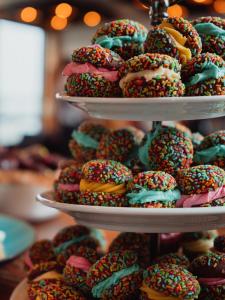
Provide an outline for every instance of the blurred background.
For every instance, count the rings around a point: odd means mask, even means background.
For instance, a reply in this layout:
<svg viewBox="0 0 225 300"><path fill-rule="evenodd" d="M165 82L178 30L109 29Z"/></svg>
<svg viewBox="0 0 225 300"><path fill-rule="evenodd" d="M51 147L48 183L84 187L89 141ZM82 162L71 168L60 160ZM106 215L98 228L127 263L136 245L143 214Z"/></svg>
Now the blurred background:
<svg viewBox="0 0 225 300"><path fill-rule="evenodd" d="M90 43L91 38L99 25L104 22L119 18L131 18L149 26L148 12L146 7L138 0L74 0L70 1L38 0L0 0L0 146L29 145L35 143L43 143L52 151L66 155L68 154L66 145L72 129L78 125L87 116L80 111L71 110L67 104L62 105L55 101L55 93L63 90L64 80L61 75L63 67L70 59L73 49ZM169 15L191 18L202 15L213 15L224 16L225 10L225 0L188 0L172 6L168 10ZM200 131L205 134L222 127L222 119L210 121L200 122L192 122L191 125L195 131Z"/></svg>

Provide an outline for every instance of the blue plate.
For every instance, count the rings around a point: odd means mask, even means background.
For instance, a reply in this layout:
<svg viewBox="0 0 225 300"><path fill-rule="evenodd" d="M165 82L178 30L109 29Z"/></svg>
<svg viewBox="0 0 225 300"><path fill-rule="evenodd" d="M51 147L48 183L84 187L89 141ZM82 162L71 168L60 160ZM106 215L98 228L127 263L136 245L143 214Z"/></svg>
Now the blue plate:
<svg viewBox="0 0 225 300"><path fill-rule="evenodd" d="M6 236L4 242L3 240L3 245L5 256L2 260L0 257L0 262L2 262L13 258L25 251L27 248L31 246L34 241L35 236L34 231L31 226L30 226L24 222L4 215L0 215L0 230L5 232Z"/></svg>

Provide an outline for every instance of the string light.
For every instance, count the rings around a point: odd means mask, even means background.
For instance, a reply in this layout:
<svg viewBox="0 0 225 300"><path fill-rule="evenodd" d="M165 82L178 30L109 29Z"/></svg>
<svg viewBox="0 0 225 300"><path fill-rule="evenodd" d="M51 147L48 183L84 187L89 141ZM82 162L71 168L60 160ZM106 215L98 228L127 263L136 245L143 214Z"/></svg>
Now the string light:
<svg viewBox="0 0 225 300"><path fill-rule="evenodd" d="M185 7L181 5L176 4L171 6L170 6L167 11L170 17L183 17L188 15L188 9Z"/></svg>
<svg viewBox="0 0 225 300"><path fill-rule="evenodd" d="M101 16L98 12L92 11L88 12L84 15L84 16L83 20L86 25L90 27L94 27L98 25L101 21Z"/></svg>
<svg viewBox="0 0 225 300"><path fill-rule="evenodd" d="M22 10L20 14L20 18L21 16L22 21L30 23L34 21L37 17L37 10L35 8L31 7L26 7L23 9Z"/></svg>
<svg viewBox="0 0 225 300"><path fill-rule="evenodd" d="M59 16L54 16L51 20L51 27L56 30L62 30L66 28L67 24L68 24L67 19L58 17Z"/></svg>
<svg viewBox="0 0 225 300"><path fill-rule="evenodd" d="M225 13L225 1L223 0L217 0L215 1L213 6L214 6L215 11L222 14L223 13Z"/></svg>
<svg viewBox="0 0 225 300"><path fill-rule="evenodd" d="M56 16L60 17L61 18L68 18L72 13L72 6L70 4L66 3L61 3L57 5L55 11Z"/></svg>

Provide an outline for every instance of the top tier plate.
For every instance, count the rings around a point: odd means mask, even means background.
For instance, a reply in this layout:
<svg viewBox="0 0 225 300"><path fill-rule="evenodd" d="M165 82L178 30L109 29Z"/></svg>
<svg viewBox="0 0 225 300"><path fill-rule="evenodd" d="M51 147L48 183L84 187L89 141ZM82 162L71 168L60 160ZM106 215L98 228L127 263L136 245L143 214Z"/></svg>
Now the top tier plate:
<svg viewBox="0 0 225 300"><path fill-rule="evenodd" d="M102 98L80 97L71 97L64 94L58 94L56 96L57 100L65 101L73 105L74 107L79 108L87 112L91 116L97 118L119 120L125 120L142 121L146 120L151 121L188 120L206 119L225 116L225 96L213 96L191 97L175 97L153 98Z"/></svg>

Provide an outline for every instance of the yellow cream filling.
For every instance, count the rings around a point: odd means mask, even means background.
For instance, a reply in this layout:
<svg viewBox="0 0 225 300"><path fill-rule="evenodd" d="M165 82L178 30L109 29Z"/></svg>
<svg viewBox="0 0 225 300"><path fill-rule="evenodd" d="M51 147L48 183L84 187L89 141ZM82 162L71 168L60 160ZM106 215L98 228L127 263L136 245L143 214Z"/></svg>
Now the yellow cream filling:
<svg viewBox="0 0 225 300"><path fill-rule="evenodd" d="M55 271L50 271L48 272L47 272L41 275L34 279L36 280L33 281L37 281L51 279L63 279L63 276Z"/></svg>
<svg viewBox="0 0 225 300"><path fill-rule="evenodd" d="M159 26L160 28L165 30L173 39L178 50L181 58L184 63L185 63L192 58L192 55L190 49L184 46L187 40L187 38L185 37L179 32L169 23L168 23L165 21L163 21Z"/></svg>
<svg viewBox="0 0 225 300"><path fill-rule="evenodd" d="M184 249L193 252L198 252L200 253L209 251L209 249L213 247L213 240L198 240L196 241L184 243L183 244Z"/></svg>
<svg viewBox="0 0 225 300"><path fill-rule="evenodd" d="M119 185L111 183L102 183L90 182L86 180L82 179L80 182L80 191L83 192L87 191L92 192L105 192L109 193L122 194L126 193L126 191L125 184L119 184Z"/></svg>
<svg viewBox="0 0 225 300"><path fill-rule="evenodd" d="M163 295L162 293L155 291L155 290L148 287L144 284L140 289L147 294L148 298L152 300L182 300L182 298L181 298L170 296Z"/></svg>

